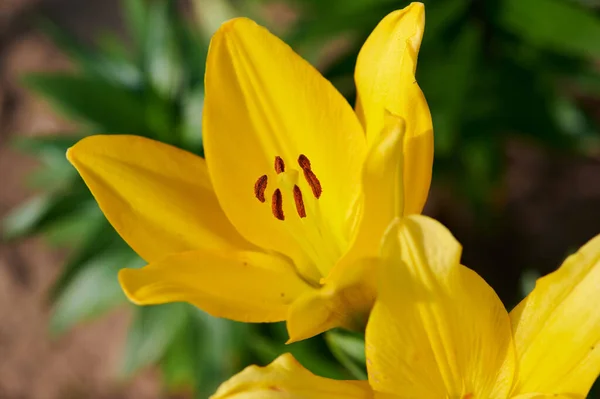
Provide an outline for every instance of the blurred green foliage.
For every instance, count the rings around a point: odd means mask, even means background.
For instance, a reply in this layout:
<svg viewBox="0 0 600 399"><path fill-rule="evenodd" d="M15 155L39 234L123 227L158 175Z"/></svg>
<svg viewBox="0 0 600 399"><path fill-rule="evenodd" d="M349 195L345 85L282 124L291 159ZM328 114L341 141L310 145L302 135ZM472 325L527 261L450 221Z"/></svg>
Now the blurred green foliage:
<svg viewBox="0 0 600 399"><path fill-rule="evenodd" d="M503 150L508 139L518 137L563 151L597 151L599 142L597 121L581 105L582 95L598 95L599 72L595 61L600 55L600 18L594 10L570 0L462 0L426 1L426 29L419 57L417 78L425 94L433 116L435 133L435 178L462 198L466 198L483 217L495 212L494 207L502 206L502 188L504 167ZM389 0L328 1L326 6L316 0L297 0L296 4L304 11L291 37L294 44L307 39L317 41L347 33L354 39L344 55L323 71L353 103L355 97L352 76L357 54L363 41L382 16L408 3Z"/></svg>
<svg viewBox="0 0 600 399"><path fill-rule="evenodd" d="M15 147L37 157L43 166L30 176L30 184L43 192L14 210L2 221L5 240L43 233L53 244L69 246L73 251L49 296L54 308L49 332L59 335L79 323L96 318L126 301L115 276L121 267L141 267L143 263L116 234L101 213L81 179L65 159L65 150L85 135L100 133L144 135L203 155L201 128L204 64L210 35L223 19L243 14L271 27L304 56L321 67L322 71L353 104L355 96L352 75L357 54L365 38L384 15L407 5L407 1L381 0L285 0L294 18L283 27L263 12L274 3L266 0L238 1L195 0L195 19L181 12L176 1L122 0L123 14L130 37L129 45L108 33L100 38L94 48L79 43L72 35L46 19L41 24L42 29L71 59L79 69L76 73L53 74L43 73L25 76L22 83L54 105L64 116L81 123L78 135L15 139ZM435 179L468 200L481 215L493 214L501 205L506 141L517 136L562 151L594 151L598 149L597 121L581 106L581 98L600 94L600 75L594 63L600 56L600 19L596 10L572 0L447 0L426 2L427 23L417 76L429 102L435 125ZM159 364L168 392L187 392L201 398L209 395L221 381L251 362L265 363L290 350L304 365L320 375L336 378L365 378L363 337L335 330L317 338L285 347L286 333L282 325L248 325L216 319L186 304L135 308L120 373L125 379L148 365ZM323 57L323 49L339 38L335 57Z"/></svg>

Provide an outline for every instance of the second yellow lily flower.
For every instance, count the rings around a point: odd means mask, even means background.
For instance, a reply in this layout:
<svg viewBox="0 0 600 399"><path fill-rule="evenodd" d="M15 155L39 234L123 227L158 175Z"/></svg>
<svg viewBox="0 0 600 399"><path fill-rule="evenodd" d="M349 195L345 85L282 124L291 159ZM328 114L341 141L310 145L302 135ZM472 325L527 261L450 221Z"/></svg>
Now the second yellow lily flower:
<svg viewBox="0 0 600 399"><path fill-rule="evenodd" d="M592 239L567 259L558 270L538 280L534 289L518 306L508 313L494 291L477 273L461 264L462 247L444 226L432 219L419 215L412 215L393 223L383 241L378 296L367 326L365 341L368 381L343 381L326 379L312 374L301 366L290 354L283 355L266 367L250 366L223 384L211 399L540 399L584 399L600 372L600 290L600 235Z"/></svg>
<svg viewBox="0 0 600 399"><path fill-rule="evenodd" d="M358 57L355 76L358 98L355 112L335 88L284 43L251 20L240 18L225 23L212 39L207 60L203 130L206 160L165 144L134 136L94 136L84 139L68 151L68 158L80 173L114 228L149 265L139 270L121 270L120 281L129 299L138 304L155 304L185 300L214 315L244 322L272 322L286 320L291 341L307 338L333 327L363 325L375 299L373 261L385 229L393 218L421 212L429 191L433 154L433 133L429 109L415 78L416 62L424 27L424 7L415 3L384 18L367 40Z"/></svg>

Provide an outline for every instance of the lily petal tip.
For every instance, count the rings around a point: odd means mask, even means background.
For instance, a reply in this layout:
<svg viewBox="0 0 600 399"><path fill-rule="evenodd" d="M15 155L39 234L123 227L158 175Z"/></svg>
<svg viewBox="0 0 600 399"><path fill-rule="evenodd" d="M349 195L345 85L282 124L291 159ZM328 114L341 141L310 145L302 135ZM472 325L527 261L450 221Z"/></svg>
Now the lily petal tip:
<svg viewBox="0 0 600 399"><path fill-rule="evenodd" d="M77 161L77 155L81 147L91 140L95 140L93 138L98 136L88 136L81 139L76 143L67 149L66 153L66 157L69 162L74 166Z"/></svg>
<svg viewBox="0 0 600 399"><path fill-rule="evenodd" d="M73 146L69 148L68 148L65 155L66 155L67 160L72 164L73 164L73 150L74 146Z"/></svg>
<svg viewBox="0 0 600 399"><path fill-rule="evenodd" d="M146 303L138 298L135 293L136 291L136 280L134 276L132 276L137 270L129 269L125 268L118 271L118 280L122 290L125 295L129 301L137 305L145 305Z"/></svg>
<svg viewBox="0 0 600 399"><path fill-rule="evenodd" d="M252 25L256 25L256 23L248 18L244 17L236 17L222 23L221 27L220 27L215 36L219 33L224 34L230 33L236 30L243 29L248 26Z"/></svg>

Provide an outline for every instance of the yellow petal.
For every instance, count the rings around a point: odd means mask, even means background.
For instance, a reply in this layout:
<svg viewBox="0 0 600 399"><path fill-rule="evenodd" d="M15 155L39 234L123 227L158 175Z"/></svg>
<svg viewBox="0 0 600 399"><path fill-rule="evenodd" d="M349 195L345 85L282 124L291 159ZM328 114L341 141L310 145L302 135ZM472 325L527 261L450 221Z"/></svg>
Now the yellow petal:
<svg viewBox="0 0 600 399"><path fill-rule="evenodd" d="M374 303L376 291L376 262L372 259L362 259L346 266L336 265L319 290L310 291L306 293L291 306L288 317L287 326L289 337L289 343L309 338L336 327L343 327L354 330L364 330L369 312Z"/></svg>
<svg viewBox="0 0 600 399"><path fill-rule="evenodd" d="M386 126L384 131L370 148L365 160L362 173L363 197L362 211L355 236L350 249L340 263L343 265L364 257L373 257L379 254L381 241L386 230L395 218L404 216L404 188L402 175L403 171L403 138L406 126L403 119L392 115L386 115Z"/></svg>
<svg viewBox="0 0 600 399"><path fill-rule="evenodd" d="M374 397L367 381L342 381L327 379L314 375L305 369L289 354L284 354L266 367L250 366L221 385L211 399L355 399L366 399Z"/></svg>
<svg viewBox="0 0 600 399"><path fill-rule="evenodd" d="M243 239L227 219L220 207L212 187L204 160L192 154L168 145L138 136L99 135L85 138L68 150L67 157L78 171L91 191L108 220L128 244L146 261L158 260L171 253L197 249L232 250L237 248L250 249L254 247Z"/></svg>
<svg viewBox="0 0 600 399"><path fill-rule="evenodd" d="M519 362L519 371L515 388L516 393L536 392L577 394L586 396L591 386L600 373L600 282L600 235L585 244L576 254L567 258L558 270L538 280L535 289L510 314L513 325L516 349Z"/></svg>
<svg viewBox="0 0 600 399"><path fill-rule="evenodd" d="M385 240L382 252L383 262L381 266L379 294L367 327L366 340L367 366L371 385L375 391L399 394L408 398L506 398L510 390L515 360L508 315L497 295L476 273L460 264L461 247L448 230L436 221L422 216L413 215L392 226Z"/></svg>
<svg viewBox="0 0 600 399"><path fill-rule="evenodd" d="M324 280L326 284L320 291L307 294L294 304L290 312L288 327L291 341L301 340L335 327L343 326L347 328L364 330L364 322L374 302L376 294L376 263L373 258L378 256L382 239L387 228L394 219L403 215L404 194L402 181L404 120L388 114L385 130L377 139L375 144L369 149L362 172L363 196L362 210L351 247Z"/></svg>
<svg viewBox="0 0 600 399"><path fill-rule="evenodd" d="M407 7L389 14L381 21L366 41L358 57L355 75L358 96L356 110L366 130L367 139L370 144L376 141L378 135L383 131L385 123L385 110L406 120L406 129L404 151L404 184L406 188L406 202L404 206L407 214L420 213L427 198L430 184L433 158L433 130L430 112L424 96L415 79L417 59L424 28L424 6L420 3L412 3Z"/></svg>
<svg viewBox="0 0 600 399"><path fill-rule="evenodd" d="M126 294L131 301L141 305L174 302L188 302L215 316L245 322L272 322L284 320L290 305L294 300L311 288L299 278L290 264L274 256L256 252L220 252L192 251L173 255L139 269L122 269L119 274L119 280Z"/></svg>
<svg viewBox="0 0 600 399"><path fill-rule="evenodd" d="M365 148L364 134L353 110L340 94L315 69L293 52L291 48L254 22L241 18L225 23L212 39L208 56L206 76L206 94L203 128L207 161L214 186L224 211L244 237L257 245L289 255L301 268L304 274L317 281L330 268L345 249L350 233L349 222L359 191L358 181ZM322 184L322 195L317 200L299 165L300 154L310 159L312 170ZM278 220L272 210L271 199L276 187L282 192L284 220ZM257 178L267 175L266 203L260 203L253 190ZM293 191L295 184L301 189L307 216L301 219L296 208ZM280 156L286 168L284 173L276 173L273 162Z"/></svg>

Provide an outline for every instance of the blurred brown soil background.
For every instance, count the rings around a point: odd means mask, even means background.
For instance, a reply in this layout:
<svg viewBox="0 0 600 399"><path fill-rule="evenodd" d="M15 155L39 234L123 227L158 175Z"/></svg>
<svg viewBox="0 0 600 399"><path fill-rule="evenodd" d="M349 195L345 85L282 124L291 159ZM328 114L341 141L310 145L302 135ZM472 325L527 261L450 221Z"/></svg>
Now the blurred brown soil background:
<svg viewBox="0 0 600 399"><path fill-rule="evenodd" d="M464 246L463 262L479 271L508 303L513 299L522 269L535 269L543 274L555 269L566 254L600 232L600 159L569 156L541 149L532 143L510 142L505 151L507 178L500 197L501 209L488 229L470 213L467 204L459 196L439 187L433 188L426 212L446 223ZM45 295L61 267L65 254L50 250L39 238L14 244L0 243L0 399L161 398L161 392L157 374L150 370L128 383L118 381L114 373L123 347L129 316L125 309L80 327L58 339L50 339L47 330L49 310ZM30 16L42 9L89 40L99 28L120 28L116 0L0 0L0 217L31 194L24 185L25 178L35 165L35 161L13 151L8 145L9 139L17 135L29 135L68 131L74 128L53 114L48 105L18 86L19 75L30 71L67 69L71 66L60 53L31 26Z"/></svg>

